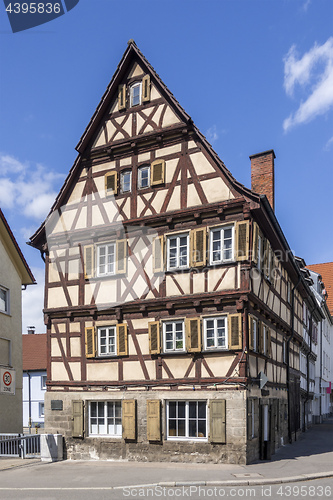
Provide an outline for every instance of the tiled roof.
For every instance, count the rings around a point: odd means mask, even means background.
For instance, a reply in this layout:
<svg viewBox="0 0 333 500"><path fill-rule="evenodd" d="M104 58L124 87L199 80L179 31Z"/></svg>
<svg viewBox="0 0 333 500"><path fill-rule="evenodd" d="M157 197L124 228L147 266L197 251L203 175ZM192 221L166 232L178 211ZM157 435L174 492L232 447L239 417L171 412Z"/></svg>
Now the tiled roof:
<svg viewBox="0 0 333 500"><path fill-rule="evenodd" d="M34 370L46 370L47 366L47 355L46 338L46 334L22 334L23 352L23 371Z"/></svg>
<svg viewBox="0 0 333 500"><path fill-rule="evenodd" d="M308 264L307 268L321 275L324 284L328 295L327 301L327 305L331 315L333 316L333 262L324 263L309 265Z"/></svg>

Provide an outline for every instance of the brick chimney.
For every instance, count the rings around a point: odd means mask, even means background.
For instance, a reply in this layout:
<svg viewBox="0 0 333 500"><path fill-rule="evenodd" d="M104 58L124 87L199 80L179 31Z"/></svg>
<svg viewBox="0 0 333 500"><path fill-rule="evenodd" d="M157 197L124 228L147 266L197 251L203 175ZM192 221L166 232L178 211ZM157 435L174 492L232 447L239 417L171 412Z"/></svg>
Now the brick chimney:
<svg viewBox="0 0 333 500"><path fill-rule="evenodd" d="M251 190L259 194L266 196L273 210L275 210L274 201L275 182L274 177L274 160L276 157L273 149L263 152L250 156L251 164Z"/></svg>

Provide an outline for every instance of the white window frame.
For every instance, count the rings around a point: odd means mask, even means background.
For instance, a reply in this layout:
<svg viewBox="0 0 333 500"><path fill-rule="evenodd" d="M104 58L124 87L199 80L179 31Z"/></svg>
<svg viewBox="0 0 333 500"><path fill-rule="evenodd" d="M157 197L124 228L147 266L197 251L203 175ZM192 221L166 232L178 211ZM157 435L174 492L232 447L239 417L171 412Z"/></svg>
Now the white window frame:
<svg viewBox="0 0 333 500"><path fill-rule="evenodd" d="M267 356L266 355L267 349L267 336L268 328L264 323L263 325L263 355Z"/></svg>
<svg viewBox="0 0 333 500"><path fill-rule="evenodd" d="M257 256L257 268L261 273L262 269L263 257L262 253L263 245L263 239L259 233L258 237Z"/></svg>
<svg viewBox="0 0 333 500"><path fill-rule="evenodd" d="M101 437L122 438L122 409L121 400L110 400L106 401L102 400L95 400L93 401L89 401L88 422L89 436L94 437ZM118 425L118 432L112 433L92 432L92 426L95 425L97 426L97 431L99 430L99 426L103 425L107 430L108 424L107 422L108 418L112 418L114 422L113 426ZM91 412L91 408L93 402L98 404L103 403L104 407L104 413L103 417L92 417ZM107 416L108 403L113 404L114 412L115 416L115 412L116 404L120 409L120 417L109 417ZM98 418L103 418L104 422L103 424L98 423ZM97 418L97 424L92 424L92 419ZM116 424L116 418L120 419L120 423ZM97 411L98 414L98 408Z"/></svg>
<svg viewBox="0 0 333 500"><path fill-rule="evenodd" d="M44 418L45 414L45 409L44 402L39 402L39 416L40 418Z"/></svg>
<svg viewBox="0 0 333 500"><path fill-rule="evenodd" d="M219 315L217 316L208 316L203 318L204 342L204 350L228 350L228 320L227 315ZM225 339L225 346L218 346L218 340L217 321L223 319L224 319L225 325L224 327L225 331L224 339ZM208 346L207 344L207 321L214 321L214 346Z"/></svg>
<svg viewBox="0 0 333 500"><path fill-rule="evenodd" d="M234 225L225 225L223 226L210 228L210 265L214 265L223 263L228 262L232 262L236 259L234 258L235 252L235 230ZM220 254L221 258L218 260L213 260L213 233L220 231L220 241L223 242L223 246L220 250ZM231 246L231 257L228 259L224 258L223 253L224 255L224 231L231 229L231 237L232 241Z"/></svg>
<svg viewBox="0 0 333 500"><path fill-rule="evenodd" d="M140 189L144 189L150 187L150 165L144 165L139 167L138 168L138 188ZM147 170L148 172L148 182L147 186L142 186L142 172Z"/></svg>
<svg viewBox="0 0 333 500"><path fill-rule="evenodd" d="M47 375L42 375L41 378L41 388L42 390L46 390L46 385Z"/></svg>
<svg viewBox="0 0 333 500"><path fill-rule="evenodd" d="M4 297L0 303L0 313L7 314L9 315L10 313L10 296L9 289L5 287L0 285L0 292L2 292L4 296ZM4 309L2 306L3 302L4 304Z"/></svg>
<svg viewBox="0 0 333 500"><path fill-rule="evenodd" d="M116 243L114 242L110 242L112 243L108 243L102 244L97 246L97 277L109 276L117 274L116 273ZM101 266L100 262L101 254L100 256L101 250L102 249L106 250L105 251L105 263L103 264L104 268L104 272L101 272ZM111 257L112 253L111 251L109 254L109 248L113 248L113 253L114 259L112 264L111 262L111 269L113 263L113 270L112 268L109 272L109 264L108 259L110 254Z"/></svg>
<svg viewBox="0 0 333 500"><path fill-rule="evenodd" d="M132 171L130 170L125 170L120 173L120 181L121 193L130 193L132 190ZM124 190L124 177L125 175L129 175L130 177L129 185L129 189Z"/></svg>
<svg viewBox="0 0 333 500"><path fill-rule="evenodd" d="M167 235L167 271L171 271L179 269L185 269L189 268L189 233L180 233L178 234L173 234ZM187 250L186 259L186 264L184 265L180 265L180 238L183 238L186 237L186 246ZM176 266L172 267L170 265L170 242L172 239L176 239Z"/></svg>
<svg viewBox="0 0 333 500"><path fill-rule="evenodd" d="M117 356L117 330L116 325L109 325L105 326L98 326L97 329L97 347L98 356L101 357L111 357ZM106 330L106 337L105 335L106 341L106 352L102 352L101 338L101 334L102 330ZM115 348L114 352L110 352L110 344L109 342L111 337L113 338L114 342L114 348Z"/></svg>
<svg viewBox="0 0 333 500"><path fill-rule="evenodd" d="M166 430L167 440L174 441L199 441L208 442L208 407L207 400L167 400L166 403ZM205 418L201 418L197 417L193 420L199 421L200 419L205 421L205 437L195 437L189 436L189 425L190 421L189 414L189 403L205 403L206 407ZM179 419L177 415L176 419L171 420L185 420L185 436L173 436L169 434L169 419L170 421L169 413L170 415L169 407L170 403L185 403L185 419ZM177 409L176 411L178 415L178 405L176 407Z"/></svg>
<svg viewBox="0 0 333 500"><path fill-rule="evenodd" d="M1 365L1 363L0 362L0 366L7 366L11 367L12 365L12 340L4 337L0 337L0 340L3 341L7 342L8 348L8 363L4 364L6 365Z"/></svg>
<svg viewBox="0 0 333 500"><path fill-rule="evenodd" d="M253 350L254 352L258 352L258 330L259 322L257 318L252 317L251 319L252 323L253 341Z"/></svg>
<svg viewBox="0 0 333 500"><path fill-rule="evenodd" d="M130 106L132 107L141 105L142 101L142 82L140 81L141 82L136 82L131 85L130 88ZM135 89L138 88L139 90L139 101L135 103L133 102L134 98L134 89Z"/></svg>
<svg viewBox="0 0 333 500"><path fill-rule="evenodd" d="M186 350L185 339L185 322L183 319L175 320L177 319L170 321L165 321L162 323L163 337L163 351L166 352L185 352ZM183 347L181 348L177 348L176 329L176 324L178 324L181 323L182 325L182 339ZM167 325L172 325L172 338L173 348L171 349L166 347L166 333Z"/></svg>

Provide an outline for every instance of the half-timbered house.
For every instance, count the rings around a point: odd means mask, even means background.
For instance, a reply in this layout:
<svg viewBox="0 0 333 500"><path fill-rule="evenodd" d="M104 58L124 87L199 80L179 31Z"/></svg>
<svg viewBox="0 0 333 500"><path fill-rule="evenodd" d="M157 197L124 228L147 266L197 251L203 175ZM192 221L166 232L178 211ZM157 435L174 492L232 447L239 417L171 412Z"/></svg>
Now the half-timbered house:
<svg viewBox="0 0 333 500"><path fill-rule="evenodd" d="M130 459L244 463L260 457L268 457L283 442L294 437L299 430L299 351L302 340L302 303L309 291L274 214L274 154L272 150L252 156L252 191L237 182L134 43L130 41L113 77L77 147L78 155L46 221L31 238L31 244L41 251L46 264L45 306L48 346L47 393L45 399L45 425L47 432L60 432L65 436L67 455L73 458L101 457Z"/></svg>

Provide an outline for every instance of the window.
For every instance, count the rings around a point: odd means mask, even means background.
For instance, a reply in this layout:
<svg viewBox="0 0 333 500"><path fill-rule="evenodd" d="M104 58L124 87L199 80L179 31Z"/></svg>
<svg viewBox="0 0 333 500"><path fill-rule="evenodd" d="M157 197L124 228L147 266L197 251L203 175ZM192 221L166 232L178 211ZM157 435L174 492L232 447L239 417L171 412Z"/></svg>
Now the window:
<svg viewBox="0 0 333 500"><path fill-rule="evenodd" d="M121 191L122 193L131 192L131 171L126 171L121 173Z"/></svg>
<svg viewBox="0 0 333 500"><path fill-rule="evenodd" d="M138 169L138 188L145 188L150 186L150 166L143 166Z"/></svg>
<svg viewBox="0 0 333 500"><path fill-rule="evenodd" d="M259 271L262 271L263 250L263 239L261 235L259 233L258 238L257 257L257 267Z"/></svg>
<svg viewBox="0 0 333 500"><path fill-rule="evenodd" d="M185 340L184 323L183 319L178 321L171 321L163 323L163 330L164 350L165 352L176 351L185 351Z"/></svg>
<svg viewBox="0 0 333 500"><path fill-rule="evenodd" d="M117 437L121 437L122 433L121 406L121 401L100 401L92 402L89 405L89 435L100 435Z"/></svg>
<svg viewBox="0 0 333 500"><path fill-rule="evenodd" d="M44 417L44 403L41 403L40 401L39 406L39 416L40 418Z"/></svg>
<svg viewBox="0 0 333 500"><path fill-rule="evenodd" d="M0 312L1 312L9 314L9 290L4 288L5 287L0 287Z"/></svg>
<svg viewBox="0 0 333 500"><path fill-rule="evenodd" d="M117 354L116 343L116 326L112 326L108 327L98 327L98 356L112 356Z"/></svg>
<svg viewBox="0 0 333 500"><path fill-rule="evenodd" d="M234 246L233 242L234 238L234 230L233 226L227 226L215 229L212 229L210 233L210 264L220 263L234 260Z"/></svg>
<svg viewBox="0 0 333 500"><path fill-rule="evenodd" d="M0 337L0 366L11 366L11 340L4 338Z"/></svg>
<svg viewBox="0 0 333 500"><path fill-rule="evenodd" d="M207 440L207 405L206 401L169 401L167 404L167 439L180 439L203 440Z"/></svg>
<svg viewBox="0 0 333 500"><path fill-rule="evenodd" d="M41 388L42 390L46 390L46 384L47 376L45 375L44 374L41 378Z"/></svg>
<svg viewBox="0 0 333 500"><path fill-rule="evenodd" d="M140 105L141 103L141 89L142 85L141 82L136 82L138 83L134 83L130 88L130 105L133 106Z"/></svg>
<svg viewBox="0 0 333 500"><path fill-rule="evenodd" d="M101 245L97 247L97 276L99 277L104 276L111 275L115 274L115 243L105 245Z"/></svg>
<svg viewBox="0 0 333 500"><path fill-rule="evenodd" d="M169 270L185 268L189 267L189 238L188 234L179 234L181 235L169 236L167 239L167 269Z"/></svg>
<svg viewBox="0 0 333 500"><path fill-rule="evenodd" d="M257 319L251 316L250 317L250 347L253 351L257 352L258 350L258 337L259 327L259 323Z"/></svg>
<svg viewBox="0 0 333 500"><path fill-rule="evenodd" d="M226 316L219 316L221 317L207 318L204 319L204 335L205 349L214 349L218 348L223 349L227 349L228 345L227 318Z"/></svg>

